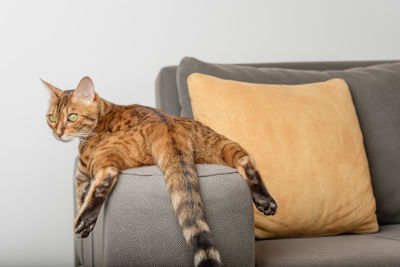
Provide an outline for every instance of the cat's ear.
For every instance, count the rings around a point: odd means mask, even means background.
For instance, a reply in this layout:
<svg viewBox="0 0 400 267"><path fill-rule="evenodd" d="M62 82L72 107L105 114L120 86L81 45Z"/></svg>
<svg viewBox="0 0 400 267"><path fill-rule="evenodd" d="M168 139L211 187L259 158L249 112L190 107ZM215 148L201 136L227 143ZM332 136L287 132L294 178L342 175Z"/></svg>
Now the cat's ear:
<svg viewBox="0 0 400 267"><path fill-rule="evenodd" d="M89 77L85 77L83 78L82 78L78 85L73 94L73 101L82 101L88 104L92 104L95 97L95 94L94 85L92 81Z"/></svg>
<svg viewBox="0 0 400 267"><path fill-rule="evenodd" d="M50 93L51 93L52 98L56 98L60 97L63 91L60 89L47 82L42 79L40 79L43 84L48 88Z"/></svg>

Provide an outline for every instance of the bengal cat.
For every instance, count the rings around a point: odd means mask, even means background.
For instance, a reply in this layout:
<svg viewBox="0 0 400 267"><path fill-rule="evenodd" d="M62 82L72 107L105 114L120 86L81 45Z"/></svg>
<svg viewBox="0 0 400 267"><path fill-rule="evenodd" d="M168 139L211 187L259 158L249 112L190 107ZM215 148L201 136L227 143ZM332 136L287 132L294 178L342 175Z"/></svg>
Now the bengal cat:
<svg viewBox="0 0 400 267"><path fill-rule="evenodd" d="M205 217L202 200L199 193L198 179L194 164L221 164L236 168L250 188L256 208L265 215L275 215L277 204L262 182L253 162L248 153L237 144L199 122L170 115L158 109L137 105L122 106L111 103L101 98L96 94L92 80L88 77L83 77L75 90L61 90L43 80L44 85L49 89L51 96L47 118L47 122L57 139L64 142L70 141L76 137L80 139L79 150L80 157L76 172L77 201L79 213L74 221L74 231L77 238L85 238L93 230L99 211L116 182L120 171L131 168L149 165L156 165L163 171L172 204L187 243L194 247L194 266L222 266L221 257L215 245Z"/></svg>

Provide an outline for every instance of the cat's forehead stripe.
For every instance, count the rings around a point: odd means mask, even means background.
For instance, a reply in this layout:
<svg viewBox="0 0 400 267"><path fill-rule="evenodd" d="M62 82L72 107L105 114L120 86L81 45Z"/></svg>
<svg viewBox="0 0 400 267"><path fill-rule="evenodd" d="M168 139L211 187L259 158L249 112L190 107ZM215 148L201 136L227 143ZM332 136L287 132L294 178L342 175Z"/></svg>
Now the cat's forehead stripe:
<svg viewBox="0 0 400 267"><path fill-rule="evenodd" d="M60 98L58 103L57 106L57 113L61 113L62 110L68 103L70 95L73 93L73 90L66 90L68 91L64 91Z"/></svg>

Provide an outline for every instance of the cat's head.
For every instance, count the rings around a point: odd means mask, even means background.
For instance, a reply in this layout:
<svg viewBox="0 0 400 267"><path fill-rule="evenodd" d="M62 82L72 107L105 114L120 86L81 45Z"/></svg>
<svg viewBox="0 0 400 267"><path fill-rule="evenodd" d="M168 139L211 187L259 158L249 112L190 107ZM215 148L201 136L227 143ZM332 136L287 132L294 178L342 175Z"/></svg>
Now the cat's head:
<svg viewBox="0 0 400 267"><path fill-rule="evenodd" d="M49 104L49 108L46 117L48 125L52 130L55 137L60 141L67 142L75 138L83 138L92 135L98 121L98 108L97 97L92 80L88 77L83 77L75 90L61 90L47 82L42 80L44 84L49 90L51 96Z"/></svg>

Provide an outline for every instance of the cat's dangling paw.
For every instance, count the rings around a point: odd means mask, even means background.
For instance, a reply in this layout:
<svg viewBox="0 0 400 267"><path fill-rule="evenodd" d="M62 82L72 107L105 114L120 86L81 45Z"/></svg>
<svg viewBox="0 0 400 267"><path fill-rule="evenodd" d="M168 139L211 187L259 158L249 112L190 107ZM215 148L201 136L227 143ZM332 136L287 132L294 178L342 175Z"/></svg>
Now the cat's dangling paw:
<svg viewBox="0 0 400 267"><path fill-rule="evenodd" d="M275 215L278 207L277 202L270 196L264 196L257 194L255 195L253 195L253 200L256 207L258 211L259 211L265 215L269 216L271 215Z"/></svg>
<svg viewBox="0 0 400 267"><path fill-rule="evenodd" d="M76 238L84 238L88 237L90 233L94 228L97 218L94 218L90 216L81 216L77 218L76 218L74 222L74 230Z"/></svg>

